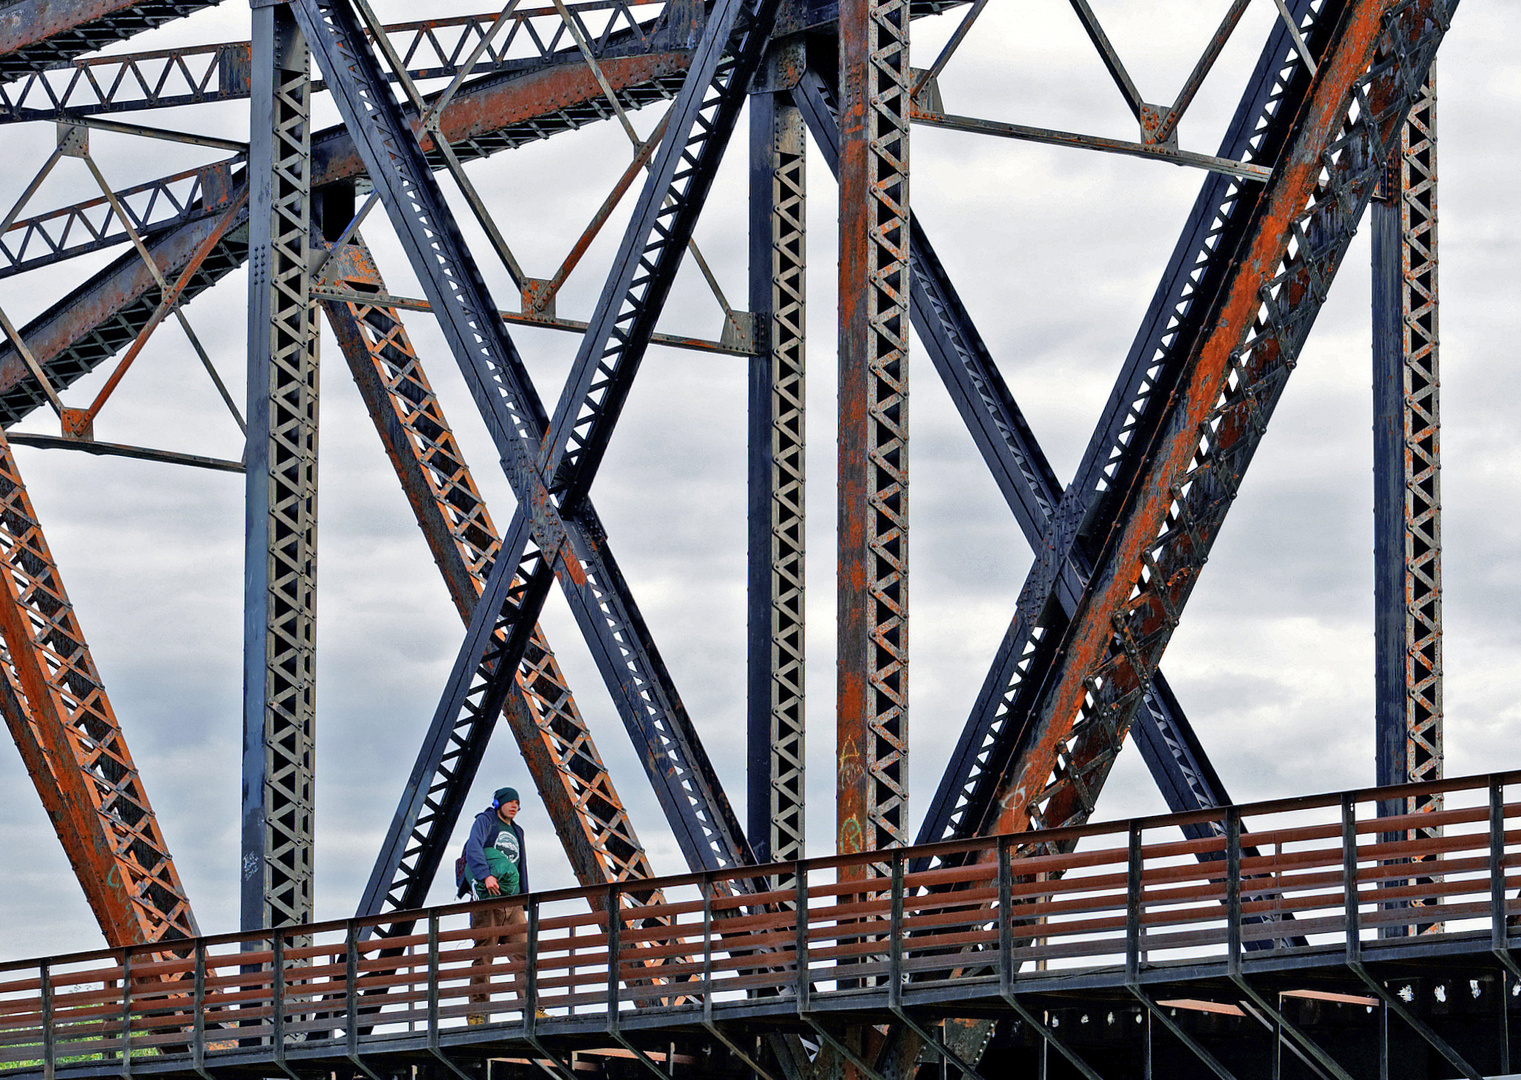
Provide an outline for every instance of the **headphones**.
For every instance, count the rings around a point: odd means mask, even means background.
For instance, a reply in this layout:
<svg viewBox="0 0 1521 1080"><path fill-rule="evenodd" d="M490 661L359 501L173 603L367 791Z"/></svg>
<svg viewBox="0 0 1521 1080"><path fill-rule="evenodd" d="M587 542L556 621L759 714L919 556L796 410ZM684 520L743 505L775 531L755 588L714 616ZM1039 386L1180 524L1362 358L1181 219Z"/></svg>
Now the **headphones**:
<svg viewBox="0 0 1521 1080"><path fill-rule="evenodd" d="M494 810L500 807L500 802L494 798L490 804L490 808Z"/></svg>

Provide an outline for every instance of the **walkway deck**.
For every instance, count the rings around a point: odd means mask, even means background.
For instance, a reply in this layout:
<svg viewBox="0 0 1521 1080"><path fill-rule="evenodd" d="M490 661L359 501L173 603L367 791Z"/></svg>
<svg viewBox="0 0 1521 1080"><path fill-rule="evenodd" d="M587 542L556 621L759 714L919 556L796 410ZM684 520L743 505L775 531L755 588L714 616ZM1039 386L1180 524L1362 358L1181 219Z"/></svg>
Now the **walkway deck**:
<svg viewBox="0 0 1521 1080"><path fill-rule="evenodd" d="M1521 920L1521 803L1509 801L1521 772L1413 787L1363 791L878 854L871 892L839 871L873 859L837 858L659 880L665 904L639 905L619 886L540 893L501 902L526 907L526 936L492 941L470 927L471 904L417 911L411 933L386 939L365 936L395 916L0 964L0 1077L190 1076L249 1070L307 1075L347 1069L386 1074L402 1063L512 1054L552 1061L568 1076L571 1053L612 1046L625 1055L668 1046L673 1032L700 1032L748 1056L764 1031L828 1032L900 1017L1018 1017L1042 1031L1055 1001L1121 995L1154 1011L1161 1000L1258 1001L1270 1015L1286 986L1353 986L1399 1013L1389 979L1455 964L1466 972L1521 976L1511 958ZM1446 809L1417 817L1376 817L1378 801L1434 790L1445 791ZM1180 840L1179 824L1205 821L1216 827L1212 840Z"/></svg>

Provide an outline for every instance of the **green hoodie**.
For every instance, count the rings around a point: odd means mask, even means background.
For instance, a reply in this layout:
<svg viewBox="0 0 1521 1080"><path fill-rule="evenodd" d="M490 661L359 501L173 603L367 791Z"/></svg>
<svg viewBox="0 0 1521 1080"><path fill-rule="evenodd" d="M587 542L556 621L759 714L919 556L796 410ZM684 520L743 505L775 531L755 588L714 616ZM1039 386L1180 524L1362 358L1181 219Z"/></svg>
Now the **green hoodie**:
<svg viewBox="0 0 1521 1080"><path fill-rule="evenodd" d="M490 876L497 877L500 896L516 895L519 891L519 874L517 865L507 857L505 853L494 847L489 847L484 849ZM487 891L484 882L472 882L474 895L479 899L491 898L492 894ZM465 873L466 878L470 879L470 873L467 867Z"/></svg>

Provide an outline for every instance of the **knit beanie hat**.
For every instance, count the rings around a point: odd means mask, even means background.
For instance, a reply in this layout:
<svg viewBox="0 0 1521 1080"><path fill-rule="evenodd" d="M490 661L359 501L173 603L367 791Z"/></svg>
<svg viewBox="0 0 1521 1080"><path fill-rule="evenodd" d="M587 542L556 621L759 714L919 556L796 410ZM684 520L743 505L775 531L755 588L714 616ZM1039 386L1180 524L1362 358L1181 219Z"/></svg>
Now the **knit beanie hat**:
<svg viewBox="0 0 1521 1080"><path fill-rule="evenodd" d="M496 790L493 797L496 804L501 805L510 802L520 802L519 796L517 790L512 787L503 787Z"/></svg>

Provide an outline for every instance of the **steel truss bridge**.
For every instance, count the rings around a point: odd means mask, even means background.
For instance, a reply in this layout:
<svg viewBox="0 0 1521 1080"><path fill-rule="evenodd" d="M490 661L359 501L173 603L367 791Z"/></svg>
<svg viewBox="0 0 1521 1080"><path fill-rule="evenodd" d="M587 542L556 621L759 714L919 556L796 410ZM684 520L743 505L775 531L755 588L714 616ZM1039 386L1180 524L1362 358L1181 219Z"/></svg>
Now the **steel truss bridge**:
<svg viewBox="0 0 1521 1080"><path fill-rule="evenodd" d="M365 0L253 0L248 41L130 51L139 32L206 19L203 0L17 0L0 7L0 120L54 124L56 143L0 226L5 297L87 253L108 261L29 322L0 313L1 710L112 951L5 967L5 1060L27 1072L350 1072L528 1070L636 1069L901 1077L994 1069L1000 1052L1032 1069L1128 1075L1162 1053L1180 1075L1232 1075L1245 1045L1277 1075L1387 1074L1444 1075L1510 1068L1509 776L1473 785L1442 782L1434 60L1457 0L1274 0L1264 21L1231 1L1169 104L1146 102L1087 0L1070 3L1140 132L1131 140L946 113L937 86L988 0L589 0L385 25ZM1381 793L1236 810L1158 665L1353 236L1367 218L1374 240L1378 779ZM14 444L81 450L243 473L246 507L241 936L203 938L17 466ZM909 141L915 123L1197 167L1201 188L1074 477L1059 479L909 203ZM313 924L318 317L329 323L467 630L352 923ZM750 366L748 784L742 817L726 793L617 560L590 491L651 344L743 357ZM908 810L908 347L916 334L1036 557L928 811ZM807 860L803 792L805 251L808 143L839 179L837 854ZM420 912L501 716L585 888L529 898L530 946L477 946L459 909ZM482 159L604 121L628 132L631 159L553 276L526 274L478 176ZM187 336L247 443L237 461L95 440L94 424L131 366L171 321ZM538 620L552 585L562 590L692 876L658 879ZM517 499L505 529L493 522L402 318L420 310L434 317ZM742 116L749 136L749 290L742 309L727 301L692 235ZM247 266L247 394L231 392L190 319L196 298ZM1131 735L1176 817L1113 829L1087 824L1125 738ZM113 188L90 149L98 131L197 148L203 165ZM1253 26L1255 62L1215 72L1240 94L1218 147L1182 148L1178 125L1222 56ZM655 330L685 261L713 286L724 328L713 340ZM524 324L574 334L576 353L551 409L512 338ZM464 1025L473 960L497 961L527 996L494 1024ZM562 287L615 222L624 230L587 317L561 315ZM63 160L81 161L100 193L66 207L32 205ZM239 100L251 110L247 142L196 126L197 111ZM909 65L910 27L932 18L956 27L925 67ZM391 292L380 249L401 251L422 297ZM1330 809L1331 817L1277 831L1249 818ZM319 128L314 101L341 120Z"/></svg>

